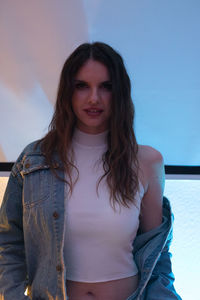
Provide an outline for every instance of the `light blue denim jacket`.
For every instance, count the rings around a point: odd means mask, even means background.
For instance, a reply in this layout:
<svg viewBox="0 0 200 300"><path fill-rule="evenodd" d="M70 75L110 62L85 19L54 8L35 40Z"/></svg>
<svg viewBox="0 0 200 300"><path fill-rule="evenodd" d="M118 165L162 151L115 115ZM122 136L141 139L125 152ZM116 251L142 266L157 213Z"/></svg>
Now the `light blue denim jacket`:
<svg viewBox="0 0 200 300"><path fill-rule="evenodd" d="M45 162L45 159L41 152L40 148L34 149L35 142L26 147L17 160L12 169L0 211L0 300L24 300L28 299L39 300L67 300L66 277L63 253L65 209L64 200L64 182L56 178ZM174 277L171 268L169 248L172 237L172 229L173 217L169 202L164 196L163 201L163 223L158 227L146 233L138 234L134 242L134 257L140 273L140 281L136 292L127 299L131 300L181 300L173 286ZM57 170L61 178L64 178L64 172L58 169L60 162L55 152L55 162L54 166ZM24 291L28 287L28 296L24 296Z"/></svg>

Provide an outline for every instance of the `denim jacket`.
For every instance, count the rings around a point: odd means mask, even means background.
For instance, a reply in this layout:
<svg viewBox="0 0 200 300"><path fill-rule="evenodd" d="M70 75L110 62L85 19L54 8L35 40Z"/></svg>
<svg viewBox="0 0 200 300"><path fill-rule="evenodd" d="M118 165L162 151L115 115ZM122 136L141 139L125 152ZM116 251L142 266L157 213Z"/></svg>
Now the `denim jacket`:
<svg viewBox="0 0 200 300"><path fill-rule="evenodd" d="M34 148L35 142L26 147L17 160L12 169L4 196L0 212L0 300L26 300L30 299L37 300L66 300L67 296L65 267L63 254L65 209L64 200L64 182L56 177L45 162L45 158L41 152L40 147ZM134 242L134 257L139 270L140 278L139 285L136 291L126 300L182 300L176 292L173 285L174 277L171 268L170 254L168 250L172 237L172 229L173 217L168 199L163 197L163 221L160 226L148 232L141 234L139 232ZM64 172L58 168L61 163L55 152L54 158L55 162L54 166L57 170L60 177L64 179ZM23 294L28 287L28 296Z"/></svg>

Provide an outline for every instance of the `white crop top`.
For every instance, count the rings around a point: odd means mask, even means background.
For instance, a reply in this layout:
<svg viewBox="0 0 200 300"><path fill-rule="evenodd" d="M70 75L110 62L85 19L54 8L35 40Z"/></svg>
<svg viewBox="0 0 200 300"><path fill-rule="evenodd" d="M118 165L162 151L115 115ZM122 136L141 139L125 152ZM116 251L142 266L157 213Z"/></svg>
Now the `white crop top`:
<svg viewBox="0 0 200 300"><path fill-rule="evenodd" d="M112 208L109 201L109 191L105 177L101 182L98 189L99 197L96 192L96 184L98 180L104 173L102 163L96 163L105 151L107 147L106 138L108 131L96 135L88 134L76 129L73 137L73 141L72 145L75 153L75 164L79 171L79 178L74 187L73 192L70 198L66 191L66 212L65 227L64 256L66 267L66 279L82 282L101 282L119 279L129 277L135 275L138 271L132 255L133 248L132 243L135 238L139 224L140 203L144 193L144 188L140 182L140 188L136 196L136 202L138 209L134 204L129 208L122 206L116 205L116 213ZM77 172L73 170L72 177L76 178Z"/></svg>

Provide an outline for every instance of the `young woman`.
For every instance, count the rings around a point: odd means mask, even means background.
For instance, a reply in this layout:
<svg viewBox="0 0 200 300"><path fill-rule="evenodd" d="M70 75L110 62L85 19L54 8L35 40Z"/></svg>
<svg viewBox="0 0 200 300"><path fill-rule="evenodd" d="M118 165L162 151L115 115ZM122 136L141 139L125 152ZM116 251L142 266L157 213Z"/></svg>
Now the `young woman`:
<svg viewBox="0 0 200 300"><path fill-rule="evenodd" d="M92 44L86 43L79 46L65 62L60 78L54 115L47 134L44 138L27 146L21 154L12 169L2 205L0 215L0 299L10 300L17 299L93 300L160 299L180 299L173 286L173 277L168 249L171 238L172 216L168 200L163 198L164 184L164 166L162 154L150 146L138 145L133 131L134 107L131 98L131 87L129 78L120 55L113 48L103 43L97 42ZM28 288L28 296L23 295L26 288Z"/></svg>

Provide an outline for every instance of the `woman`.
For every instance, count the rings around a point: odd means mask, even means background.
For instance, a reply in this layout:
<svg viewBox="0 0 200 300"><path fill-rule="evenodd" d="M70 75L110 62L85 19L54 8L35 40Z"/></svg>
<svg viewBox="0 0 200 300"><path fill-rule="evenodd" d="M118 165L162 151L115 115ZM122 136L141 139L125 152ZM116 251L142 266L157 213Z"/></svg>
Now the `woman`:
<svg viewBox="0 0 200 300"><path fill-rule="evenodd" d="M138 145L133 131L134 109L131 97L131 87L129 78L120 55L108 45L97 42L83 44L76 49L65 62L60 78L54 115L47 135L42 139L27 146L21 154L12 169L0 213L0 245L1 249L0 264L0 299L57 299L83 300L168 299L180 299L173 288L173 278L168 250L171 234L172 215L166 198L163 207L164 173L164 165L162 155L155 149L149 146ZM28 286L28 296L23 295Z"/></svg>

